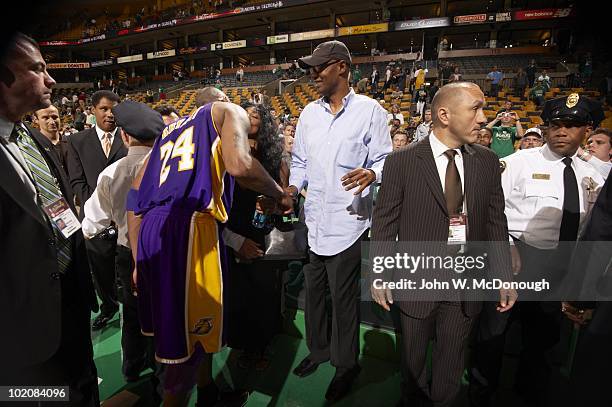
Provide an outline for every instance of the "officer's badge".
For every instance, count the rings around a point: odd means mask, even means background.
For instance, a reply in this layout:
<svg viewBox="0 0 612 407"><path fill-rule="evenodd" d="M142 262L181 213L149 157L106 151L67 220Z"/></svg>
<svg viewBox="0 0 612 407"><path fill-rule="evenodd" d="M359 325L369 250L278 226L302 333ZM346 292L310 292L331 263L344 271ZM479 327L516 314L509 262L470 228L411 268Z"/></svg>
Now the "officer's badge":
<svg viewBox="0 0 612 407"><path fill-rule="evenodd" d="M572 108L578 104L579 99L579 95L577 93L573 93L569 95L566 100L566 104L567 108Z"/></svg>
<svg viewBox="0 0 612 407"><path fill-rule="evenodd" d="M195 325L193 329L190 332L190 334L199 335L204 335L209 334L213 327L213 318L201 318Z"/></svg>
<svg viewBox="0 0 612 407"><path fill-rule="evenodd" d="M500 161L499 163L500 167L500 172L502 172L503 173L506 168L506 166L507 166L505 161L501 160Z"/></svg>

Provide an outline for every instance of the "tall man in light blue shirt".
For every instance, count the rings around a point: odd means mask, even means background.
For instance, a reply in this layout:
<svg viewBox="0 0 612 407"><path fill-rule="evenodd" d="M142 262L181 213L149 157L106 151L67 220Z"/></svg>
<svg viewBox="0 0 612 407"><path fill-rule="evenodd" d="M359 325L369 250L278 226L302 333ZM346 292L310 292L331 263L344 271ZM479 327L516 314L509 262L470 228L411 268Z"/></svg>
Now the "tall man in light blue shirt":
<svg viewBox="0 0 612 407"><path fill-rule="evenodd" d="M487 80L491 80L491 85L490 96L495 97L497 97L499 89L500 84L504 77L502 72L498 70L497 66L494 66L491 72L487 74Z"/></svg>
<svg viewBox="0 0 612 407"><path fill-rule="evenodd" d="M310 262L304 269L306 294L305 310L307 342L311 354L293 370L296 375L303 377L313 373L320 364L328 360L336 367L336 373L326 393L326 398L331 401L338 400L346 394L361 368L357 364L359 348L358 332L359 322L359 275L361 255L360 242L370 225L373 191L368 187L376 181L380 181L385 158L392 149L387 122L387 113L375 100L355 93L348 85L351 60L348 48L340 41L329 41L319 45L312 54L299 60L301 67L309 70L319 92L323 97L307 105L301 114L296 133L288 192L294 196L307 185L308 194L305 206L305 218L309 230ZM326 285L331 291L333 314L331 339L329 341L325 302Z"/></svg>

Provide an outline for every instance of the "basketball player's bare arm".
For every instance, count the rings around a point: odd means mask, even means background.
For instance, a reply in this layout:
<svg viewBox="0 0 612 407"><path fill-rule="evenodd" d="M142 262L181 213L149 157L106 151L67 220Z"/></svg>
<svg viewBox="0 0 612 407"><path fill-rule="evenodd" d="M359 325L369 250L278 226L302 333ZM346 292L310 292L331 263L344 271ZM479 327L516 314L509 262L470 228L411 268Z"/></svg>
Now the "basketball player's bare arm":
<svg viewBox="0 0 612 407"><path fill-rule="evenodd" d="M230 103L214 103L212 110L212 116L220 132L223 159L226 169L241 185L254 191L259 192L276 200L282 211L290 210L292 206L292 200L264 169L260 162L251 155L248 140L248 132L250 124L247 114L241 107Z"/></svg>

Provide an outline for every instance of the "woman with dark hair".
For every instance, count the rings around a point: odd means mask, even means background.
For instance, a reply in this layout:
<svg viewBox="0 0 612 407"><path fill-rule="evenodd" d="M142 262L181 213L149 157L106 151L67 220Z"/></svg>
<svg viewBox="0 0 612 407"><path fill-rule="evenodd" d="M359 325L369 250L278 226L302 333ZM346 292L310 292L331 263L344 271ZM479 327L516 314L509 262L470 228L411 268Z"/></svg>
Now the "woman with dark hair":
<svg viewBox="0 0 612 407"><path fill-rule="evenodd" d="M252 225L258 193L235 184L233 202L228 222L223 232L223 238L226 245L233 249L230 254L230 271L228 279L228 296L227 319L228 345L235 349L240 349L244 351L238 359L238 366L245 369L253 367L257 370L265 370L270 363L266 353L267 346L280 329L281 324L280 303L280 279L281 263L262 259L264 254L265 236L271 229L259 228ZM283 149L283 139L278 137L278 130L269 109L261 105L249 103L242 106L247 111L251 124L249 139L253 156L258 159L269 174L283 187L287 187L289 171L286 164L282 159Z"/></svg>

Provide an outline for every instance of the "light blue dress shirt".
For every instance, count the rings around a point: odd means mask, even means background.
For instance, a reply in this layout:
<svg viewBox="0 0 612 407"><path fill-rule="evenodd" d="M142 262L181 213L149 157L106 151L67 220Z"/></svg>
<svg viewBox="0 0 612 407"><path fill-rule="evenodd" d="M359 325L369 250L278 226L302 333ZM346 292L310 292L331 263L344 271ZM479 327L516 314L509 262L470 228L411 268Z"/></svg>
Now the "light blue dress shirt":
<svg viewBox="0 0 612 407"><path fill-rule="evenodd" d="M298 191L307 186L308 190L304 209L310 249L316 254L324 256L336 255L351 246L371 224L372 202L372 190L368 187L358 195L353 195L357 188L345 192L341 179L345 174L359 167L373 170L376 175L376 182L380 182L385 158L392 150L391 138L387 124L387 112L376 100L357 94L352 89L343 99L343 107L336 114L332 113L329 103L323 98L308 104L300 115L292 155L292 161L289 184L297 187Z"/></svg>

